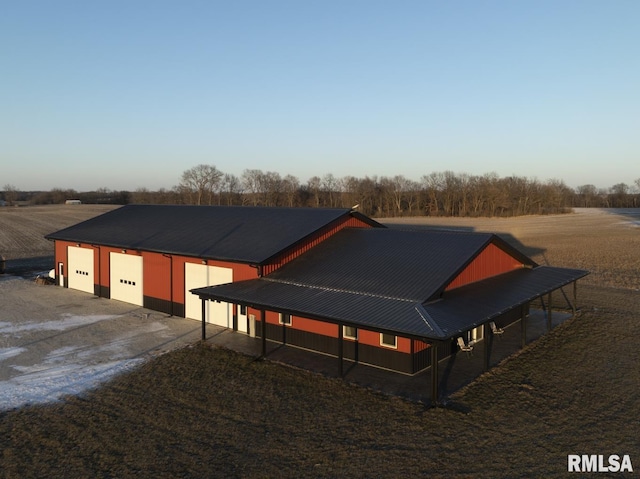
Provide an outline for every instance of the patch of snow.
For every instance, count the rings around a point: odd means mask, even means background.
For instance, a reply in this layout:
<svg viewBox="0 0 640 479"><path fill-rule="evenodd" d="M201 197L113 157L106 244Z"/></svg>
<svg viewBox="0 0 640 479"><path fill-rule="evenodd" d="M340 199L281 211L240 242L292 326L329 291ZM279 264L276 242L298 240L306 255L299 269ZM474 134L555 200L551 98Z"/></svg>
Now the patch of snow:
<svg viewBox="0 0 640 479"><path fill-rule="evenodd" d="M26 351L26 349L25 348L17 347L14 347L10 348L0 348L0 361L3 361L10 358L18 355Z"/></svg>
<svg viewBox="0 0 640 479"><path fill-rule="evenodd" d="M47 321L39 321L20 323L0 322L0 334L14 334L23 332L38 331L63 331L69 329L99 322L118 318L121 315L86 315L80 316L65 314L61 320Z"/></svg>
<svg viewBox="0 0 640 479"><path fill-rule="evenodd" d="M49 364L44 363L27 367L20 367L24 374L5 381L0 381L0 409L11 409L29 405L56 402L68 395L79 395L90 389L94 388L118 374L134 369L143 363L145 359L132 359L128 360L116 361L92 365L71 363L53 367Z"/></svg>

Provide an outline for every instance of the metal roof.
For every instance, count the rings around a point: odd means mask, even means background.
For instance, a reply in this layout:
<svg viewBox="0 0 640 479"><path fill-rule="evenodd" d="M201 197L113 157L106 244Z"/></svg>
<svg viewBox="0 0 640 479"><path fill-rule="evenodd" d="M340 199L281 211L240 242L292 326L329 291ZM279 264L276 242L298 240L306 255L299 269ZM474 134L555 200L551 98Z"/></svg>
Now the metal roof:
<svg viewBox="0 0 640 479"><path fill-rule="evenodd" d="M428 318L439 326L446 337L452 337L494 319L500 315L560 288L589 274L583 270L544 266L540 266L532 269L520 269L452 290L445 293L442 299L429 304L423 305Z"/></svg>
<svg viewBox="0 0 640 479"><path fill-rule="evenodd" d="M342 290L277 281L267 277L192 290L202 298L244 304L256 308L290 313L299 316L342 324L346 324L399 335L437 340L445 340L486 322L506 312L585 276L588 271L541 266L533 269L524 268L447 292L440 300L431 303L367 294L362 292Z"/></svg>
<svg viewBox="0 0 640 479"><path fill-rule="evenodd" d="M434 231L406 231L390 229L344 229L268 276L263 278L193 290L202 298L225 301L312 318L407 336L434 339L446 339L485 322L505 312L584 276L587 271L538 266L519 252L516 257L523 260L523 268L446 292L446 285L490 243L509 250L505 243L494 235L485 233L465 233Z"/></svg>
<svg viewBox="0 0 640 479"><path fill-rule="evenodd" d="M402 299L410 299L421 302L439 296L450 281L462 271L490 242L506 250L524 264L535 266L533 262L520 253L513 253L511 247L498 237L489 233L480 233L433 231L411 231L392 229L367 229L347 228L335 234L308 252L268 276L272 279L318 287L345 290Z"/></svg>
<svg viewBox="0 0 640 479"><path fill-rule="evenodd" d="M128 205L48 235L48 239L103 245L127 249L151 251L213 259L259 264L298 242L339 218L352 214L375 226L382 226L371 219L347 209L301 208L280 208L237 206L139 205Z"/></svg>
<svg viewBox="0 0 640 479"><path fill-rule="evenodd" d="M347 324L400 334L408 334L421 337L430 337L440 335L437 326L423 319L422 308L419 302L394 298L377 296L350 291L345 291L274 281L266 278L243 281L214 287L199 288L192 291L204 298L242 304L261 309L290 313L294 315L338 323Z"/></svg>

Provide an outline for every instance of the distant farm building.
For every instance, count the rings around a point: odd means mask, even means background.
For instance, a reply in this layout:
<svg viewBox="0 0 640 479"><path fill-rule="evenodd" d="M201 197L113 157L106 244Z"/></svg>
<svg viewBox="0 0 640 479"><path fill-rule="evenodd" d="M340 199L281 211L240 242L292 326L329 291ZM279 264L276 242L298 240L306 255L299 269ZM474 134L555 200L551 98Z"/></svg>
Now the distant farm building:
<svg viewBox="0 0 640 479"><path fill-rule="evenodd" d="M77 199L69 199L65 201L65 205L78 205L82 204L81 200Z"/></svg>
<svg viewBox="0 0 640 479"><path fill-rule="evenodd" d="M436 365L441 359L499 332L502 328L528 315L531 302L573 282L575 307L575 284L587 271L539 265L494 234L429 231L410 231L388 228L353 210L338 209L129 205L46 236L55 242L56 280L58 285L200 321L210 323L261 339L264 353L267 339L339 357L387 369L410 375ZM437 383L432 389L437 399Z"/></svg>

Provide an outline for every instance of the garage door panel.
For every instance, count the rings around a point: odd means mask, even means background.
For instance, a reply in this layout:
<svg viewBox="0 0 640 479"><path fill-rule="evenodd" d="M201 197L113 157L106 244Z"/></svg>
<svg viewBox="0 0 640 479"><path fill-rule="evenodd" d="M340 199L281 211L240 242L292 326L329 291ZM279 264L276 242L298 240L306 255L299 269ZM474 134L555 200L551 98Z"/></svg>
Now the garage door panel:
<svg viewBox="0 0 640 479"><path fill-rule="evenodd" d="M110 298L141 306L143 305L143 260L142 256L122 254L112 252L110 255Z"/></svg>
<svg viewBox="0 0 640 479"><path fill-rule="evenodd" d="M73 246L69 246L67 251L68 273L68 287L74 289L94 294L94 250L92 249Z"/></svg>
<svg viewBox="0 0 640 479"><path fill-rule="evenodd" d="M201 320L201 301L198 296L190 292L191 289L228 283L233 282L233 270L230 268L189 263L185 263L185 316L192 319ZM207 301L205 313L206 315L205 321L210 323L229 328L233 328L233 322L232 309L229 303L223 302Z"/></svg>

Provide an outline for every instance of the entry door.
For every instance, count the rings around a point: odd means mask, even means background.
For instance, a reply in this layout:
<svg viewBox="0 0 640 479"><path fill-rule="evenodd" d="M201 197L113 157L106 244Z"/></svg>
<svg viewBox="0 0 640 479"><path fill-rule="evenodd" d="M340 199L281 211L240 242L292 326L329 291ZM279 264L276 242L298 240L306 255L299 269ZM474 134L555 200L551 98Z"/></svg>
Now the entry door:
<svg viewBox="0 0 640 479"><path fill-rule="evenodd" d="M64 286L64 263L60 262L58 264L58 285L60 286Z"/></svg>
<svg viewBox="0 0 640 479"><path fill-rule="evenodd" d="M198 296L190 292L191 289L229 283L233 282L233 269L227 268L189 263L185 263L185 316L192 319L201 320L201 301ZM205 321L220 326L231 328L233 327L233 321L231 304L226 302L206 301Z"/></svg>
<svg viewBox="0 0 640 479"><path fill-rule="evenodd" d="M85 248L69 246L67 250L67 257L68 265L67 272L69 288L87 292L91 294L95 294L94 287L94 250L89 248Z"/></svg>
<svg viewBox="0 0 640 479"><path fill-rule="evenodd" d="M237 330L246 334L249 334L248 322L247 307L245 306L237 305Z"/></svg>
<svg viewBox="0 0 640 479"><path fill-rule="evenodd" d="M142 256L132 255L110 252L110 298L137 305L143 307L143 260Z"/></svg>

